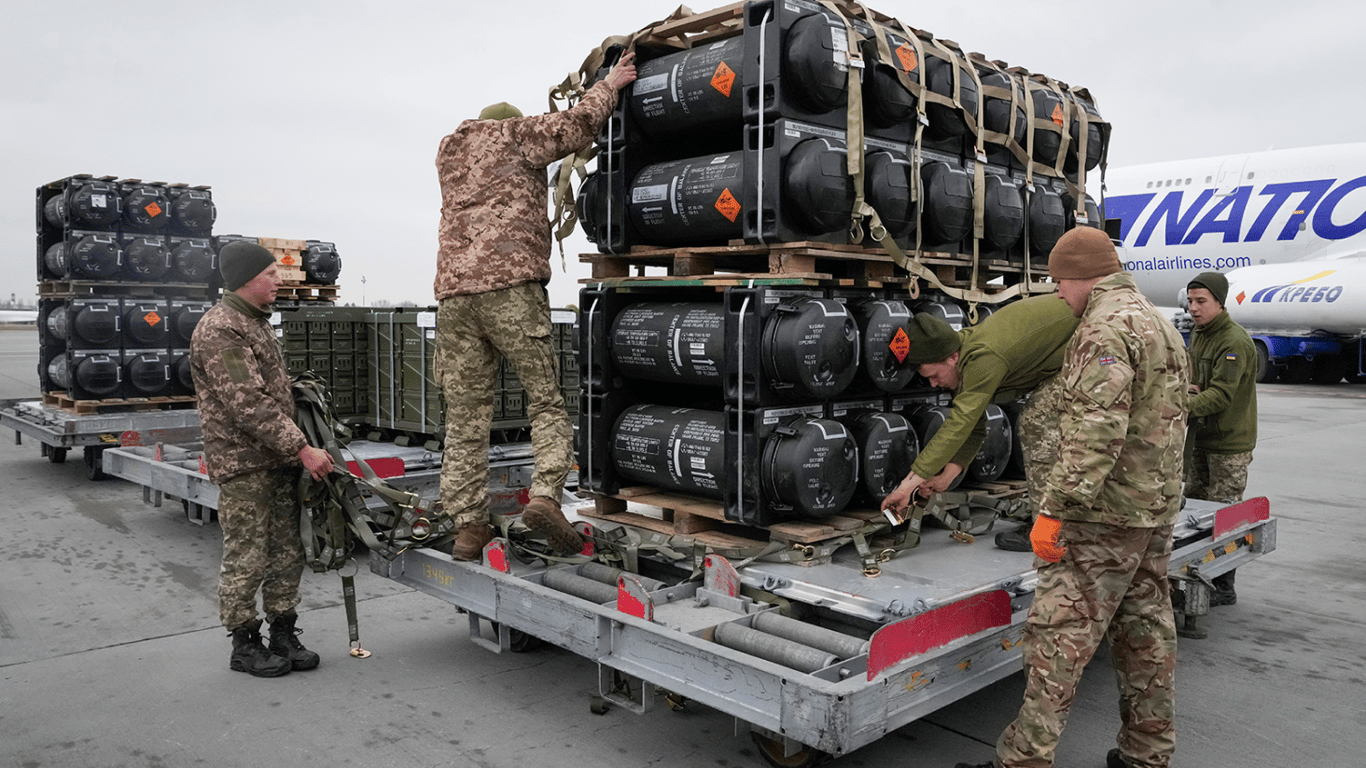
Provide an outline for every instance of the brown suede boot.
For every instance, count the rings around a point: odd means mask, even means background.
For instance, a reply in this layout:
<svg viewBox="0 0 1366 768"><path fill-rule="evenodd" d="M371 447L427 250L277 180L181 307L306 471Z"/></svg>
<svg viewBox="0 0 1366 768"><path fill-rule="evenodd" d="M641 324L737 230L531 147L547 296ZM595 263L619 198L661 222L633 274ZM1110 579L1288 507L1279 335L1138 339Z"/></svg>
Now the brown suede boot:
<svg viewBox="0 0 1366 768"><path fill-rule="evenodd" d="M459 528L452 546L452 558L461 561L481 561L483 548L495 537L492 529L487 523L469 523Z"/></svg>
<svg viewBox="0 0 1366 768"><path fill-rule="evenodd" d="M576 554L582 551L584 543L582 538L564 516L559 504L547 497L539 496L531 499L523 510L522 521L528 528L546 536L550 544L557 554L564 556Z"/></svg>

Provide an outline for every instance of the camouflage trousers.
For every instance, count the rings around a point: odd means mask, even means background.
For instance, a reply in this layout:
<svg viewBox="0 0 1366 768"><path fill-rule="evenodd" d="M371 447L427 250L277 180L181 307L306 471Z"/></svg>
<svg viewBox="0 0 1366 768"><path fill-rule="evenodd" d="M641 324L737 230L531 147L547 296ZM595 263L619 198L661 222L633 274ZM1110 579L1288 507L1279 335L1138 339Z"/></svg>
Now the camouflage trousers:
<svg viewBox="0 0 1366 768"><path fill-rule="evenodd" d="M1043 488L1053 467L1057 463L1060 441L1060 415L1062 411L1063 386L1061 377L1055 375L1044 381L1030 396L1019 418L1019 426L1024 457L1027 492L1032 514L1037 514L1037 500L1042 498Z"/></svg>
<svg viewBox="0 0 1366 768"><path fill-rule="evenodd" d="M223 539L223 553L219 584L220 620L226 628L233 629L257 620L256 593L261 592L264 612L268 621L291 610L300 602L299 589L304 563L296 485L299 467L255 471L220 483L218 517Z"/></svg>
<svg viewBox="0 0 1366 768"><path fill-rule="evenodd" d="M488 521L488 455L495 382L500 352L516 370L526 394L535 464L530 494L559 500L572 462L573 429L561 394L558 357L551 336L552 329L547 295L541 284L533 282L484 293L450 297L440 301L437 322L436 375L444 391L446 436L439 490L444 511L459 526Z"/></svg>
<svg viewBox="0 0 1366 768"><path fill-rule="evenodd" d="M1201 448L1193 448L1186 460L1185 493L1187 497L1230 504L1242 501L1248 478L1248 468L1252 460L1252 452L1229 454L1211 453Z"/></svg>
<svg viewBox="0 0 1366 768"><path fill-rule="evenodd" d="M1176 635L1167 571L1172 545L1172 526L1144 529L1063 520L1060 536L1067 550L1061 562L1051 564L1037 559L1039 580L1027 620L1023 643L1027 690L1017 719L1004 730L997 744L998 759L1005 768L1050 768L1083 671L1104 637L1108 641L1119 687L1121 721L1118 746L1126 762L1136 768L1168 768L1174 746Z"/></svg>

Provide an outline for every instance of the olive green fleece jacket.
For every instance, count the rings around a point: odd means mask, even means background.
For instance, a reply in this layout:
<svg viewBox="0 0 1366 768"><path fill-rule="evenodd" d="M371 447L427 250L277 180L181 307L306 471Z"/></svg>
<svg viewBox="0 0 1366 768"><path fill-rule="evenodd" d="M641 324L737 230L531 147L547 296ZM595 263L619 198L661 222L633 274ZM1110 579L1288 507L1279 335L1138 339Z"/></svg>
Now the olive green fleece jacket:
<svg viewBox="0 0 1366 768"><path fill-rule="evenodd" d="M1188 355L1191 364L1193 383L1200 387L1200 392L1189 399L1190 439L1194 447L1216 455L1252 452L1257 440L1257 412L1256 383L1257 353L1250 335L1224 311L1203 327L1197 327L1191 334Z"/></svg>

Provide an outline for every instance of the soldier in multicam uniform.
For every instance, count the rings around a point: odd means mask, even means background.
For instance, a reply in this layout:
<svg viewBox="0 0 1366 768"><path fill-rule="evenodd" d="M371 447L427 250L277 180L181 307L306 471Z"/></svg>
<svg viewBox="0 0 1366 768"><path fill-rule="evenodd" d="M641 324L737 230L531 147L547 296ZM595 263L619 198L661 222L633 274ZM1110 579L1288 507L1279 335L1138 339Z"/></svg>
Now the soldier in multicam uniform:
<svg viewBox="0 0 1366 768"><path fill-rule="evenodd" d="M1115 247L1103 232L1083 226L1066 232L1050 254L1049 269L1062 298L1082 320L1067 348L1061 373L1064 405L1059 460L1049 477L1031 537L1037 557L1038 581L1022 643L1027 685L1018 718L1001 733L995 759L982 767L1048 768L1055 752L1083 670L1103 638L1108 639L1120 689L1121 726L1117 748L1107 753L1107 768L1168 768L1174 748L1176 633L1167 575L1174 519L1180 507L1189 364L1180 335L1138 291L1130 276L1122 272Z"/></svg>
<svg viewBox="0 0 1366 768"><path fill-rule="evenodd" d="M559 508L563 486L572 463L572 425L564 407L545 285L551 277L546 168L553 162L585 147L602 127L617 103L618 90L635 79L634 53L627 53L574 107L564 112L526 117L508 103L494 104L441 140L436 162L442 194L438 263L434 289L438 301L436 374L446 396L446 438L440 483L442 508L458 527L451 554L457 560L477 560L492 537L487 504L489 434L492 421L493 387L499 352L516 368L527 394L535 469L523 523L546 536L556 551L565 554L580 551L583 542Z"/></svg>
<svg viewBox="0 0 1366 768"><path fill-rule="evenodd" d="M954 391L951 414L919 454L906 478L882 503L883 510L901 511L919 488L922 495L947 489L977 454L985 438L985 410L991 402L1010 402L1033 392L1020 420L1031 503L1036 503L1042 492L1042 483L1057 457L1057 414L1060 409L1060 387L1055 374L1061 369L1064 347L1079 323L1069 307L1053 295L1030 298L1008 305L986 319L981 325L955 332L947 322L927 313L918 313L910 326L910 350L906 358L934 386ZM996 535L997 546L1016 551L1029 551L1028 525Z"/></svg>
<svg viewBox="0 0 1366 768"><path fill-rule="evenodd" d="M190 357L202 425L205 457L209 478L220 486L219 520L224 542L219 588L220 620L234 639L229 668L258 676L271 677L319 666L319 656L299 643L296 626L299 585L304 567L297 494L300 465L319 480L333 469L328 452L310 446L294 420L295 406L281 348L268 319L279 281L274 255L256 243L238 242L225 246L219 258L226 291L221 302L206 312L192 334ZM262 646L255 600L259 589L270 630L269 648Z"/></svg>
<svg viewBox="0 0 1366 768"><path fill-rule="evenodd" d="M1249 334L1233 320L1224 307L1228 290L1227 277L1214 271L1200 274L1187 285L1189 311L1195 323L1189 349L1193 375L1185 493L1187 497L1231 504L1242 501L1257 436L1256 348ZM1236 604L1235 569L1214 578L1210 606Z"/></svg>

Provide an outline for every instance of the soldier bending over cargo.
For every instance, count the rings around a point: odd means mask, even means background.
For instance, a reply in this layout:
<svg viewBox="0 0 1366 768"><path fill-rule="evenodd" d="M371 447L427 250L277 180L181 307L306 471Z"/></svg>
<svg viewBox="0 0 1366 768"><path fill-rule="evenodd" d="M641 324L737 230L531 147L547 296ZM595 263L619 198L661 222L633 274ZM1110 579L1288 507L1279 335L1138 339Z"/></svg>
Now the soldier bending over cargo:
<svg viewBox="0 0 1366 768"><path fill-rule="evenodd" d="M446 399L446 437L440 484L442 508L458 527L451 555L458 560L477 560L492 537L488 511L488 456L494 385L499 352L513 365L526 391L535 463L530 499L521 518L528 527L545 535L558 553L578 553L583 541L561 512L560 497L572 460L572 426L564 407L545 285L550 280L550 229L547 219L547 166L589 144L617 104L618 91L635 79L634 53L627 53L575 106L564 112L526 117L508 103L494 104L441 140L436 161L442 197L435 295L438 301L436 373Z"/></svg>
<svg viewBox="0 0 1366 768"><path fill-rule="evenodd" d="M1174 519L1181 506L1181 482L1190 368L1181 337L1123 273L1112 241L1101 231L1083 226L1064 233L1050 255L1049 270L1062 298L1082 320L1067 347L1060 376L1063 405L1059 459L1047 481L1031 537L1037 557L1038 581L1022 641L1027 686L1018 716L999 737L995 759L982 767L1050 768L1083 671L1103 638L1108 640L1120 690L1121 725L1117 747L1107 754L1107 768L1168 768L1174 748L1176 632L1167 573Z"/></svg>
<svg viewBox="0 0 1366 768"><path fill-rule="evenodd" d="M1185 496L1230 504L1242 501L1257 436L1256 348L1249 334L1233 320L1225 308L1228 285L1227 277L1217 272L1205 272L1190 281L1187 288L1188 308L1195 323L1188 352L1192 368L1192 377ZM1235 570L1214 577L1210 606L1236 604Z"/></svg>
<svg viewBox="0 0 1366 768"><path fill-rule="evenodd" d="M193 332L190 351L192 372L203 431L205 457L209 478L221 488L218 517L224 541L219 588L220 619L233 638L230 669L270 678L319 666L319 656L299 643L296 624L300 582L304 566L297 487L301 466L318 480L333 470L328 452L310 446L294 420L295 405L280 345L269 322L270 306L280 283L274 256L256 243L238 242L225 246L219 256L225 291L222 301L205 313ZM259 589L270 630L269 648L262 645L255 599Z"/></svg>
<svg viewBox="0 0 1366 768"><path fill-rule="evenodd" d="M989 316L981 325L955 332L944 319L918 312L910 326L910 350L907 359L934 386L954 391L949 418L919 454L905 480L883 500L882 508L898 512L906 506L918 489L922 495L947 490L978 453L985 437L985 412L989 403L1012 401L1033 391L1020 420L1030 502L1035 506L1042 492L1042 483L1057 457L1057 422L1060 386L1055 375L1062 366L1063 350L1079 322L1068 305L1052 294L1018 301ZM996 535L997 546L1014 551L1029 551L1029 523L1021 528Z"/></svg>

